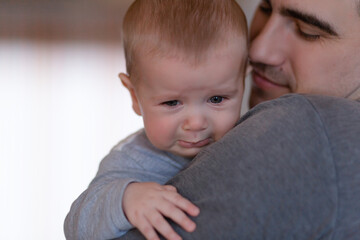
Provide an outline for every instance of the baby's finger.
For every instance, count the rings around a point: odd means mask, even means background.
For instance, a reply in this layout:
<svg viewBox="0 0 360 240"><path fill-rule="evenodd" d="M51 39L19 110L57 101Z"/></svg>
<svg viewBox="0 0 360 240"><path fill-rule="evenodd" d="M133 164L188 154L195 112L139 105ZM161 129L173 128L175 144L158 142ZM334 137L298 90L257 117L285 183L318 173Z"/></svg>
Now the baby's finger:
<svg viewBox="0 0 360 240"><path fill-rule="evenodd" d="M171 203L169 202L165 203L164 203L159 210L163 215L171 219L185 230L188 232L192 232L195 230L196 226L196 224L180 209Z"/></svg>
<svg viewBox="0 0 360 240"><path fill-rule="evenodd" d="M164 237L169 240L180 240L182 239L173 229L170 225L159 212L155 211L152 211L148 216L148 220L157 231Z"/></svg>
<svg viewBox="0 0 360 240"><path fill-rule="evenodd" d="M155 230L149 221L145 218L140 218L142 219L138 219L138 223L135 227L140 231L147 240L160 240L160 239L155 231Z"/></svg>
<svg viewBox="0 0 360 240"><path fill-rule="evenodd" d="M200 209L195 205L187 199L183 197L179 194L178 193L175 193L171 194L167 194L165 197L166 199L174 204L181 209L187 213L192 216L196 216L200 213Z"/></svg>

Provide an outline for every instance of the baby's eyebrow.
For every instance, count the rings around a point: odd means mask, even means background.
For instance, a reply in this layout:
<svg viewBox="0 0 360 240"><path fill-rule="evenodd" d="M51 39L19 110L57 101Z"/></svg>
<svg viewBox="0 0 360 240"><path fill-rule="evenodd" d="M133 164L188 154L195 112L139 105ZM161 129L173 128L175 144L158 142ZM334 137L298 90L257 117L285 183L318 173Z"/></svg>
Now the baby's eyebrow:
<svg viewBox="0 0 360 240"><path fill-rule="evenodd" d="M303 22L316 27L329 34L333 36L338 36L338 34L331 25L331 24L325 21L320 19L316 16L311 14L306 13L293 9L285 8L285 7L280 10L281 15L298 19Z"/></svg>

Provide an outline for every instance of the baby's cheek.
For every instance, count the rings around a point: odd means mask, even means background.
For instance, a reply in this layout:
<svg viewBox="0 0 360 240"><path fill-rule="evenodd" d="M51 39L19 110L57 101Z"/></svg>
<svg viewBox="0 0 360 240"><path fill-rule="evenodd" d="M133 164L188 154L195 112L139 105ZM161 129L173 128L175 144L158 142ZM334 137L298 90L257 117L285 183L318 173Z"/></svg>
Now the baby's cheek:
<svg viewBox="0 0 360 240"><path fill-rule="evenodd" d="M162 121L159 119L154 121L146 123L145 125L145 129L148 137L152 144L161 149L166 150L165 148L173 142L174 134L174 129L173 125L170 120L168 121Z"/></svg>
<svg viewBox="0 0 360 240"><path fill-rule="evenodd" d="M237 118L233 117L234 118L229 118L228 121L225 121L219 124L218 123L217 129L217 133L215 138L216 141L220 139L221 138L234 127L235 127L236 121L237 123Z"/></svg>

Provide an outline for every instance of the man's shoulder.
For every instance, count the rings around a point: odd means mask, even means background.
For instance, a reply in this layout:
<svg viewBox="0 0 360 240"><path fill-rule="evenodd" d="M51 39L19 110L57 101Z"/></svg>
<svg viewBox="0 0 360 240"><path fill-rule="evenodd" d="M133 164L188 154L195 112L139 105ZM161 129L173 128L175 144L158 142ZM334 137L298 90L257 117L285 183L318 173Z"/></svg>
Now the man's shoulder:
<svg viewBox="0 0 360 240"><path fill-rule="evenodd" d="M264 103L258 105L257 107L263 108L267 108L276 106L281 107L287 107L292 106L292 108L295 106L300 108L307 107L313 107L320 110L331 111L338 109L346 110L348 108L352 108L356 109L360 111L360 102L355 100L347 99L342 97L328 96L323 95L303 94L296 94L288 94L273 100L264 102ZM342 108L347 107L344 109Z"/></svg>
<svg viewBox="0 0 360 240"><path fill-rule="evenodd" d="M285 138L293 142L297 139L298 144L300 143L302 149L309 149L322 140L323 144L322 149L328 148L328 157L340 165L345 164L354 160L354 163L359 163L360 155L360 102L358 101L337 97L314 95L290 94L277 99L260 104L252 109L242 119L238 129L249 129L240 125L248 125L252 126L248 134L253 134L260 131L259 136L263 138L267 137L269 142L277 139ZM360 169L359 165L354 169Z"/></svg>
<svg viewBox="0 0 360 240"><path fill-rule="evenodd" d="M251 116L259 114L268 115L272 118L286 117L289 118L300 117L305 118L309 115L300 115L304 113L313 113L318 115L326 122L345 120L344 121L348 121L354 118L358 118L360 115L360 102L348 99L338 97L318 95L302 94L288 94L279 98L259 104L242 117L246 119ZM350 114L353 118L344 119L340 116Z"/></svg>
<svg viewBox="0 0 360 240"><path fill-rule="evenodd" d="M221 145L214 144L208 155L225 166L226 162L233 169L237 169L235 179L245 169L252 169L245 179L246 181L258 171L258 178L271 179L281 178L284 183L289 182L286 200L293 204L297 203L301 204L298 209L305 209L302 202L298 200L305 196L304 192L309 191L309 208L308 216L303 212L295 217L305 218L296 220L300 225L312 219L311 223L316 225L314 219L319 220L320 225L326 226L330 229L333 239L354 239L354 236L359 236L359 214L353 209L360 209L360 192L356 190L360 183L359 173L360 169L360 102L342 98L324 96L291 94L280 98L257 105L242 117L240 124L231 131L220 141ZM278 216L282 221L287 217L293 221L295 216L289 214L290 208ZM272 182L271 186L281 191L286 188L281 182ZM261 202L266 206L265 199L271 192L265 191ZM234 157L223 158L224 153L223 148ZM306 236L307 229L303 228L300 236ZM291 194L294 189L302 194ZM258 205L251 211L257 211ZM263 212L269 211L269 208L265 208ZM256 187L265 185L261 184L256 184ZM245 185L240 188L244 191ZM236 179L237 183L243 181ZM285 205L281 202L280 207ZM253 191L254 187L248 191Z"/></svg>
<svg viewBox="0 0 360 240"><path fill-rule="evenodd" d="M308 135L316 138L311 141L322 138L327 144L334 154L345 154L360 157L360 137L360 102L343 98L315 95L289 94L274 100L265 102L256 106L241 118L240 123L235 129L244 132L249 136L253 136L257 132L261 138L268 137L271 142L269 135L278 139L288 137L286 138L293 139Z"/></svg>
<svg viewBox="0 0 360 240"><path fill-rule="evenodd" d="M264 108L273 109L272 111L279 112L284 111L292 114L287 114L287 117L301 118L308 121L311 114L316 115L320 122L326 130L329 137L334 137L337 135L345 135L349 137L355 134L360 134L360 102L353 100L339 97L303 94L290 94L273 101L273 103L269 102L269 106L264 105ZM334 136L330 136L332 132L334 132ZM353 129L350 134L349 129ZM312 125L312 122L307 123Z"/></svg>
<svg viewBox="0 0 360 240"><path fill-rule="evenodd" d="M319 110L317 111L330 112L338 115L341 113L346 113L350 111L354 114L360 114L360 102L358 101L353 100L340 97L329 96L313 95L303 95L296 94L292 95L289 95L295 98L303 98L313 105L314 109Z"/></svg>

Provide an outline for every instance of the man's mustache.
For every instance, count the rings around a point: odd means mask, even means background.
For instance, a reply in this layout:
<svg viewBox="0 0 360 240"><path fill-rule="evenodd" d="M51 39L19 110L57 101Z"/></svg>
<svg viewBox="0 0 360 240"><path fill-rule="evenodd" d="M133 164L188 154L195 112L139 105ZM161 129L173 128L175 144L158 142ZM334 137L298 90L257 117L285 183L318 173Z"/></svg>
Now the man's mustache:
<svg viewBox="0 0 360 240"><path fill-rule="evenodd" d="M251 65L251 70L253 70L269 80L275 83L277 83L283 85L288 85L289 83L289 79L290 79L287 75L282 69L281 67L273 66L257 62L254 62L250 60L249 63L250 67Z"/></svg>

